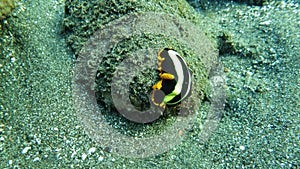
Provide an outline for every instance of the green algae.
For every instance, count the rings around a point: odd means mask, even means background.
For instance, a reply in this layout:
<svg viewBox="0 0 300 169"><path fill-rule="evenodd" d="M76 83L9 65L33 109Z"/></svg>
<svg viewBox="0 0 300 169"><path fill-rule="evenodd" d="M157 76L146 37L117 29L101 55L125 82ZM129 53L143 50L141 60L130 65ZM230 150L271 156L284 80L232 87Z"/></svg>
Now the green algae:
<svg viewBox="0 0 300 169"><path fill-rule="evenodd" d="M77 54L87 40L93 33L104 25L127 14L138 12L161 12L170 13L176 16L184 18L192 22L197 22L197 14L186 2L182 0L170 1L159 1L155 0L149 1L135 1L127 0L105 1L101 0L95 1L79 1L66 1L66 14L64 24L66 31L68 41L71 45L75 52Z"/></svg>
<svg viewBox="0 0 300 169"><path fill-rule="evenodd" d="M196 82L195 94L198 98L195 100L201 100L204 98L205 88L207 85L208 73L216 61L216 51L213 44L203 34L198 39L194 39L199 33L191 30L180 28L179 21L174 21L162 18L162 20L156 21L149 19L144 21L153 27L139 35L124 39L120 43L115 46L111 46L103 61L98 69L96 80L96 95L99 106L104 114L112 114L111 117L115 116L114 102L110 96L111 90L111 80L119 64L128 56L133 54L137 50L151 48L157 48L157 54L159 50L169 46L173 47L182 54L193 72ZM105 28L107 23L113 22L126 14L146 12L160 12L172 13L172 17L184 19L192 23L197 24L199 19L193 9L189 7L187 3L183 1L178 1L168 2L166 6L163 2L149 1L147 3L134 1L109 1L104 3L103 1L75 1L69 2L66 3L66 17L64 21L68 41L74 49L75 54L79 55L83 45L92 34L98 29ZM151 86L157 82L156 65L153 65L153 69L143 73L143 76L136 77L137 80L130 86L130 96L131 102L139 110L149 107L148 95L151 90ZM168 35L168 29L173 30L173 28L165 26L159 27L160 24L168 25L168 22L177 22L178 27L185 39L186 44L181 44L179 35L176 39L171 39L174 37ZM126 75L117 82L117 86L121 87L125 81ZM142 25L134 25L131 20L120 24L132 23L132 28L138 27ZM115 33L122 35L126 33L126 29L120 31ZM123 89L118 92L121 98L126 90ZM150 60L156 60L156 54L154 54ZM189 42L196 44L191 49ZM109 41L116 41L113 35ZM157 8L151 8L153 4L158 5ZM164 34L164 30L154 31L156 29L166 29ZM87 62L93 63L94 58ZM193 53L195 49L199 53ZM160 32L157 34L154 32Z"/></svg>
<svg viewBox="0 0 300 169"><path fill-rule="evenodd" d="M200 30L190 23L180 18L166 14L149 12L129 15L121 18L109 24L102 31L101 29L93 35L81 52L77 60L78 64L75 73L75 82L77 82L74 89L76 98L76 107L79 117L82 121L90 136L103 147L110 145L109 150L114 153L131 157L145 157L151 155L156 152L162 152L167 148L171 147L181 139L177 131L181 128L187 129L193 120L192 116L196 114L197 109L193 109L194 102L200 103L203 98L209 72L216 61L216 53L213 46ZM163 120L148 128L151 134L157 134L152 138L147 136L147 131L141 131L144 133L137 133L133 130L129 131L127 130L138 126L120 119L116 114L115 108L121 107L132 116L138 115L138 112L134 111L126 101L130 96L134 100L140 100L141 96L145 98L157 78L153 78L157 72L156 70L157 52L167 46L172 46L182 53L187 63L195 75L195 86L191 97L193 101L188 104L185 110L190 109L192 113L184 113L173 122L172 118L168 117L168 112ZM149 72L139 77L141 81L136 81L136 88L131 88L133 92L128 96L126 96L127 87L126 83L132 79L125 79L132 74L126 73L118 74L113 83L111 83L114 73L119 70L119 64L131 54L135 58L131 62L140 66L135 68L128 65L120 70L127 69L133 72L140 72L143 67L150 68ZM103 117L110 120L109 123L120 128L127 133L133 132L133 136L142 134L143 138L134 138L114 133ZM86 93L93 93L94 80L96 73L96 94L100 111L99 113L94 113L96 109L93 99L90 102ZM150 55L143 53L134 56L137 50L156 49ZM143 58L153 62L145 65L138 63L144 63ZM110 98L111 93L117 93L115 97L117 101ZM114 140L127 140L116 144L110 138ZM129 150L125 144L136 145ZM102 130L107 131L107 136L101 136ZM109 89L114 87L118 89L114 92ZM147 121L149 116L142 115ZM163 144L156 140L165 140ZM123 23L131 23L132 27L125 24ZM79 83L84 81L88 82L87 84ZM142 81L146 81L148 85L146 86ZM99 60L99 56L104 57ZM142 107L146 107L144 102ZM173 31L166 31L168 29Z"/></svg>
<svg viewBox="0 0 300 169"><path fill-rule="evenodd" d="M14 0L1 0L0 3L0 20L1 20L9 16L13 9L16 7L15 2Z"/></svg>

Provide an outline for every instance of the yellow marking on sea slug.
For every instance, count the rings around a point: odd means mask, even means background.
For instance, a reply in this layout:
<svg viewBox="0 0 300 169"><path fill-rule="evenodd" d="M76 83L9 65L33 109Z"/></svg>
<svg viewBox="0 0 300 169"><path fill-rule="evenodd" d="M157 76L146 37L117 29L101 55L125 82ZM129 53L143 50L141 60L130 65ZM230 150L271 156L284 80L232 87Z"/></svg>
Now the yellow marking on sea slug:
<svg viewBox="0 0 300 169"><path fill-rule="evenodd" d="M160 73L159 75L161 79L172 80L175 78L174 75L167 73Z"/></svg>
<svg viewBox="0 0 300 169"><path fill-rule="evenodd" d="M162 78L158 83L152 86L152 89L155 89L160 90L162 87Z"/></svg>

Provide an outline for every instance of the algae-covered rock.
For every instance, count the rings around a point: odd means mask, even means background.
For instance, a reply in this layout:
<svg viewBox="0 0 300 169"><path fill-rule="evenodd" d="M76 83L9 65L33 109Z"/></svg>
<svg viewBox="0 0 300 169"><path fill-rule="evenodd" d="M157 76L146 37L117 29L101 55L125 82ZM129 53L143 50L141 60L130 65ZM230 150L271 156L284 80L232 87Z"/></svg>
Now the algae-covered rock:
<svg viewBox="0 0 300 169"><path fill-rule="evenodd" d="M93 139L111 152L123 155L135 157L147 156L167 151L171 147L179 143L182 137L182 130L189 129L195 120L204 116L199 108L205 96L206 89L209 83L209 77L217 62L217 53L216 46L205 34L205 26L199 24L199 16L187 2L182 0L172 1L158 1L154 0L146 1L116 0L114 1L66 1L66 17L64 21L67 38L75 53L77 61L74 73L74 88L75 108L79 117L88 133ZM191 96L176 106L168 106L163 110L152 105L151 98L152 86L158 82L158 53L161 49L172 47L182 56L192 73L192 83ZM110 142L106 137L117 138L118 142ZM128 150L129 146L123 144L134 145L134 150ZM102 136L102 131L106 131L107 136ZM216 103L223 105L220 100ZM112 127L120 132L115 132ZM164 140L162 144L160 140Z"/></svg>
<svg viewBox="0 0 300 169"><path fill-rule="evenodd" d="M1 20L7 17L15 7L15 1L13 0L0 0L0 20Z"/></svg>
<svg viewBox="0 0 300 169"><path fill-rule="evenodd" d="M97 56L105 55L99 64L95 58L87 58L91 69L97 69L97 73L91 74L91 79L95 77L96 86L95 88L97 101L101 108L103 108L102 112L107 112L111 114L116 111L111 96L111 91L112 81L119 65L124 59L131 57L136 57L134 62L139 63L141 73L134 77L134 82L130 83L129 87L131 103L139 110L147 109L149 106L149 94L152 90L151 86L158 82L157 61L157 54L161 49L171 46L182 55L193 73L195 83L194 94L192 97L197 103L204 98L209 73L211 69L216 62L217 54L214 44L200 31L205 27L198 25L197 14L191 6L185 1L180 0L174 1L143 1L118 0L114 1L66 1L66 8L65 29L68 41L74 50L77 56L92 53ZM151 69L143 69L146 56L136 56L137 51L146 50L150 48L155 50L148 59L153 60ZM127 92L126 87L127 77L124 73L115 83L121 89L117 91L121 99ZM92 40L91 48L83 45L90 39L105 31L100 30L111 26L110 36L105 39L100 38ZM107 53L101 53L94 50L105 50L96 48L104 41L116 42L114 45L106 47ZM141 15L145 17L149 15L144 21L139 21ZM126 19L122 18L132 14L132 16ZM81 52L82 48L86 48L87 51ZM121 40L119 36L125 36ZM144 26L148 28L139 28ZM133 32L138 33L133 35ZM119 19L124 21L117 21Z"/></svg>
<svg viewBox="0 0 300 169"><path fill-rule="evenodd" d="M111 1L101 0L92 0L88 1L78 0L66 0L66 4L65 11L66 15L64 20L65 32L67 35L67 40L71 45L75 52L77 54L87 40L93 33L104 25L127 14L138 12L147 12L151 11L156 12L163 12L168 13L182 17L193 22L197 22L197 14L189 5L186 1L182 0L168 1L163 1L153 0L149 1L141 0L143 1L129 0L115 0Z"/></svg>

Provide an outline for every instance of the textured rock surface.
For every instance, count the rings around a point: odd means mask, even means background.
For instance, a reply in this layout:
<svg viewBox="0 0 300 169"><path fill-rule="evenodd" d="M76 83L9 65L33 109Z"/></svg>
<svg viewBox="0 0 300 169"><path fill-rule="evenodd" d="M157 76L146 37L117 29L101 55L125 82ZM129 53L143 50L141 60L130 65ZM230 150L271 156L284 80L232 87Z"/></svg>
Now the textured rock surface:
<svg viewBox="0 0 300 169"><path fill-rule="evenodd" d="M76 1L67 0L65 9L66 13L64 23L66 31L64 31L68 34L67 38L69 42L77 55L83 45L87 40L93 33L104 25L127 14L138 12L161 12L170 13L177 16L187 19L193 22L197 22L197 13L191 8L187 2L183 0L169 1L160 1L154 0L146 1L144 0L140 1L122 0L108 1L102 0L88 1L74 0Z"/></svg>
<svg viewBox="0 0 300 169"><path fill-rule="evenodd" d="M169 19L164 17L160 20L151 19L145 20L150 27L141 34L131 37L130 36L111 48L109 52L100 65L96 80L97 86L96 90L97 99L100 106L106 109L102 109L110 115L113 104L110 97L111 80L118 64L128 56L133 55L136 50L151 48L157 48L157 54L159 50L169 46L174 47L183 57L192 70L198 87L196 92L200 100L203 99L209 71L216 62L217 54L215 47L204 34L205 32L191 30L185 30L191 32L186 32L182 31L182 34L175 39L168 31L177 30L167 26L159 28L159 25L169 25L169 22L177 22L178 26L181 22ZM83 44L97 31L111 22L128 14L139 12L163 12L167 14L172 13L173 17L189 22L194 23L196 27L201 27L199 24L200 17L186 2L181 0L163 3L164 1L157 2L155 1L104 1L66 1L66 17L64 21L68 41L73 48L76 54L80 54ZM153 69L144 72L136 78L138 80L130 86L130 96L132 103L141 109L149 106L148 95L151 91L151 86L157 82L157 76L156 65L153 65ZM135 25L133 21L120 24L131 24L127 27L137 28L141 25ZM180 44L181 36L187 36L186 44ZM126 29L121 30L114 34L126 34ZM119 85L123 85L125 80L120 79ZM116 41L112 35L110 41ZM156 54L150 59L156 60ZM120 95L126 90L120 90ZM157 29L164 29L158 33ZM189 44L189 42L193 43L198 45ZM198 52L195 56L195 50ZM177 28L179 30L184 28Z"/></svg>

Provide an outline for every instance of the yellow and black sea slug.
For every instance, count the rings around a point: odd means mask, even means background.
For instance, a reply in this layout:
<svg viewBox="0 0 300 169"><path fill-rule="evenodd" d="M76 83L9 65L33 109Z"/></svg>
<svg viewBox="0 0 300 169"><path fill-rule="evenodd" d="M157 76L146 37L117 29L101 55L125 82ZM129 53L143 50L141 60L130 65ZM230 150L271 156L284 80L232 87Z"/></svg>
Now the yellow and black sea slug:
<svg viewBox="0 0 300 169"><path fill-rule="evenodd" d="M191 94L192 82L192 73L188 67L184 59L172 48L165 48L158 53L158 67L159 75L160 79L158 83L152 86L153 91L152 96L152 103L157 106L164 108L167 106L175 106L185 99Z"/></svg>

